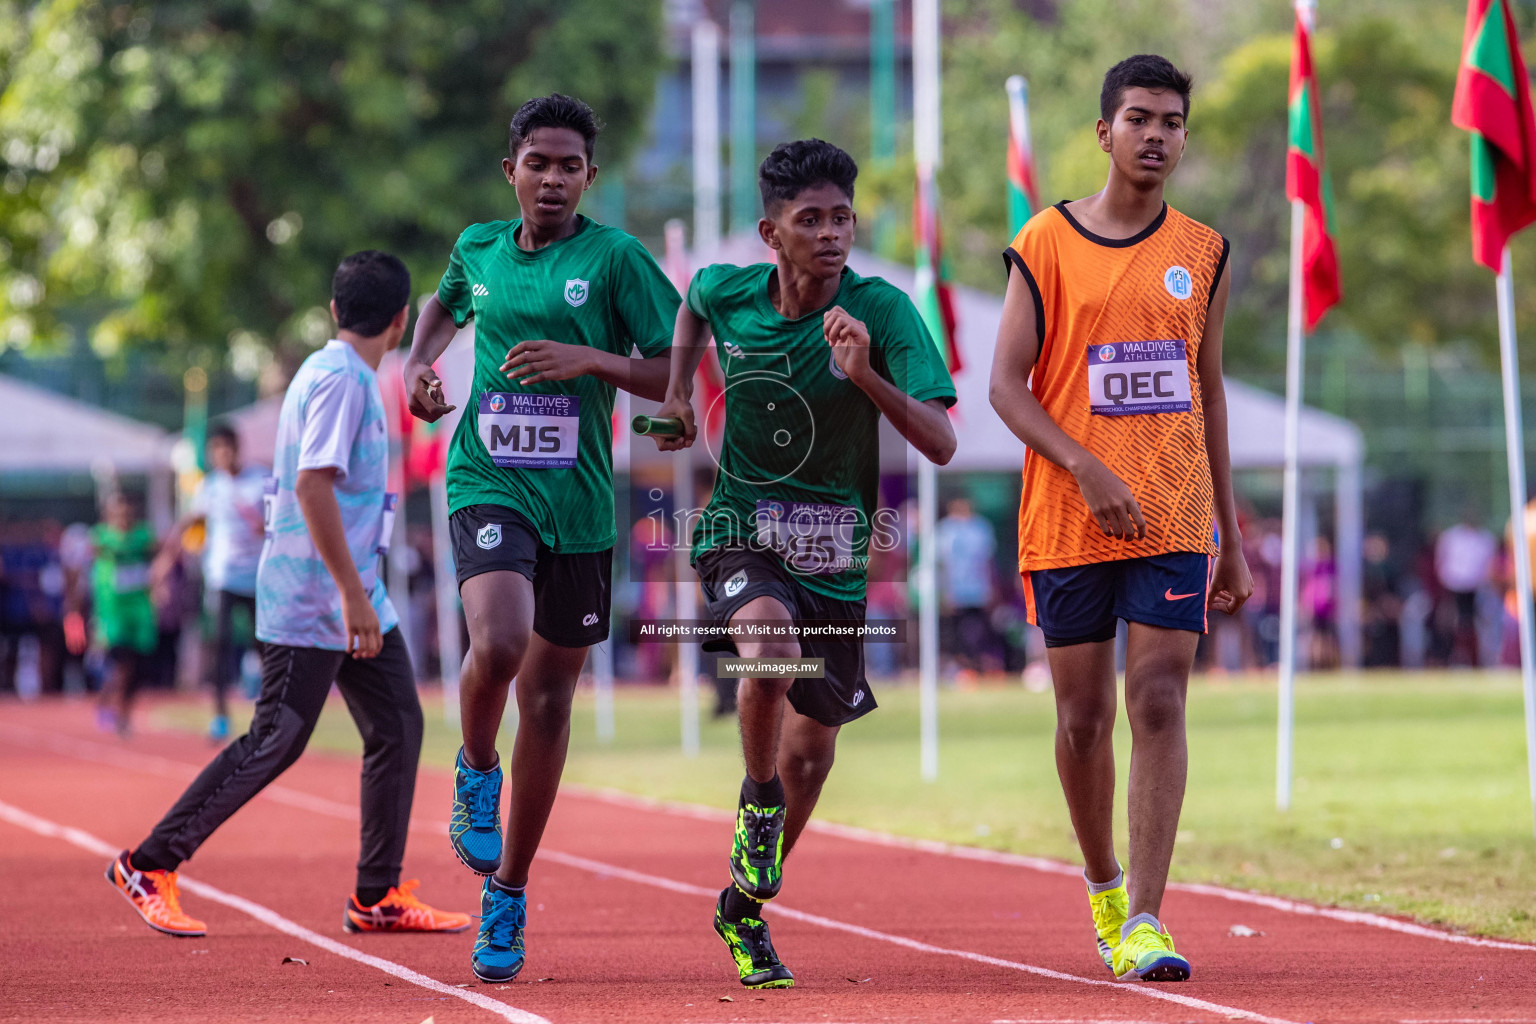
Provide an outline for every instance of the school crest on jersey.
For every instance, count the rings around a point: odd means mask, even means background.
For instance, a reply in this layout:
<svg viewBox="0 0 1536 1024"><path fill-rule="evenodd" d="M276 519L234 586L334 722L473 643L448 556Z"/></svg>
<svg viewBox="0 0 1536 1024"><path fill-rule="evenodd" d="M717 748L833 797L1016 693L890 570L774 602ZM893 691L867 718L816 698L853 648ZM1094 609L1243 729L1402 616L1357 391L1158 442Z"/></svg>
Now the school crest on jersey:
<svg viewBox="0 0 1536 1024"><path fill-rule="evenodd" d="M1164 285L1169 294L1175 299L1186 300L1191 296L1193 289L1193 279L1189 270L1182 266L1175 265L1169 267L1164 274Z"/></svg>
<svg viewBox="0 0 1536 1024"><path fill-rule="evenodd" d="M568 279L565 284L564 297L568 304L573 307L581 307L587 300L590 293L590 282L582 279Z"/></svg>

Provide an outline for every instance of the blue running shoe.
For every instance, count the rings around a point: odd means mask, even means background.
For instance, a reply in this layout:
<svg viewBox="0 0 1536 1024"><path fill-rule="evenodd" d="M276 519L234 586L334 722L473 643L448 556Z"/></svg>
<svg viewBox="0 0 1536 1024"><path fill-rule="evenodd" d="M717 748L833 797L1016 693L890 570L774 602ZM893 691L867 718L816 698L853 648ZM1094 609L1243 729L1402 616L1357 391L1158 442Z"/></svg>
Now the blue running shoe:
<svg viewBox="0 0 1536 1024"><path fill-rule="evenodd" d="M456 759L454 792L450 822L449 837L454 853L463 864L476 873L485 876L493 875L500 866L503 846L503 836L499 811L502 776L500 765L489 772L480 772L466 765L461 747Z"/></svg>
<svg viewBox="0 0 1536 1024"><path fill-rule="evenodd" d="M525 956L523 935L526 922L526 895L514 895L494 887L488 877L483 887L480 928L472 959L472 971L478 979L490 983L504 983L513 980L523 967Z"/></svg>

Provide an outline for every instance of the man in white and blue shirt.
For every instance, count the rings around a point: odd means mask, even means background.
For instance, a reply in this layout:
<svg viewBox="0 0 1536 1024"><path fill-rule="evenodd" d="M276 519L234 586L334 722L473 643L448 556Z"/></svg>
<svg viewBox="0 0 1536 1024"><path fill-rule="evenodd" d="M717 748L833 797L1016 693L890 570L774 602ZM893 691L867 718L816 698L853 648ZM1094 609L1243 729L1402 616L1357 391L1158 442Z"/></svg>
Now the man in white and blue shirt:
<svg viewBox="0 0 1536 1024"><path fill-rule="evenodd" d="M239 632L248 637L254 629L257 570L264 542L263 517L263 485L268 473L260 467L242 464L239 434L231 424L220 421L209 428L205 449L209 470L194 495L186 515L162 544L162 565L179 556L185 530L201 522L205 529L202 563L206 603L215 620L215 651L210 673L216 711L208 732L212 739L222 741L229 735L227 692L238 675L244 645L237 637L236 617L243 615L246 623Z"/></svg>
<svg viewBox="0 0 1536 1024"><path fill-rule="evenodd" d="M306 745L334 681L363 736L361 851L355 892L346 902L344 924L348 931L462 931L470 925L468 915L438 912L414 897L415 882L399 883L424 725L409 657L379 569L392 529L395 497L387 493L388 435L376 372L383 355L398 346L408 320L409 274L397 257L369 250L346 258L334 276L332 308L339 334L305 361L287 390L279 420L273 477L266 482L264 500L266 536L256 580L256 634L262 645L263 680L252 726L209 764L141 845L115 859L107 875L152 927L178 934L203 935L202 924L179 913L164 921L165 893L176 893L175 872L225 820L296 761Z"/></svg>

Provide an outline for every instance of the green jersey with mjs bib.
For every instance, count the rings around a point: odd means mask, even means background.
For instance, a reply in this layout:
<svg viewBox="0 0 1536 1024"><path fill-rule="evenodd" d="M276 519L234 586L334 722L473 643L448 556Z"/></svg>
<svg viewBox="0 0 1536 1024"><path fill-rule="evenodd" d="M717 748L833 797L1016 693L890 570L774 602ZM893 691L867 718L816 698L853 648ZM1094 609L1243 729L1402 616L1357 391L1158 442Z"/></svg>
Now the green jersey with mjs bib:
<svg viewBox="0 0 1536 1024"><path fill-rule="evenodd" d="M616 542L611 462L614 386L592 376L522 386L499 370L509 351L520 342L547 339L627 356L635 349L646 358L668 352L680 297L642 245L630 235L578 215L575 234L538 250L522 250L516 242L521 221L480 223L465 230L456 244L436 296L460 327L476 322L473 382L444 381L450 400L464 409L447 458L447 488L450 510L477 504L503 505L517 510L535 526L543 543L561 553L604 551Z"/></svg>

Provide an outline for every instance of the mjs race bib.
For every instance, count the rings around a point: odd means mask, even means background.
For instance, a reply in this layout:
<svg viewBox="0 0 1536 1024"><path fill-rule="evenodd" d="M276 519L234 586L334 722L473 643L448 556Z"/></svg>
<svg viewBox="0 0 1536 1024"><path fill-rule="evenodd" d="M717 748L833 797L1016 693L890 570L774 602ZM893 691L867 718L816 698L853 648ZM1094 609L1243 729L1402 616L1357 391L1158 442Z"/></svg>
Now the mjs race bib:
<svg viewBox="0 0 1536 1024"><path fill-rule="evenodd" d="M1090 346L1088 352L1090 410L1093 415L1124 415L1187 412L1191 410L1191 393L1185 339L1109 343Z"/></svg>
<svg viewBox="0 0 1536 1024"><path fill-rule="evenodd" d="M777 554L794 571L810 575L837 574L854 567L852 551L854 533L860 521L859 510L849 506L775 501L757 501L755 512L758 544Z"/></svg>
<svg viewBox="0 0 1536 1024"><path fill-rule="evenodd" d="M480 396L478 415L478 434L495 466L507 468L574 468L577 463L579 428L579 397L566 395L488 392Z"/></svg>

